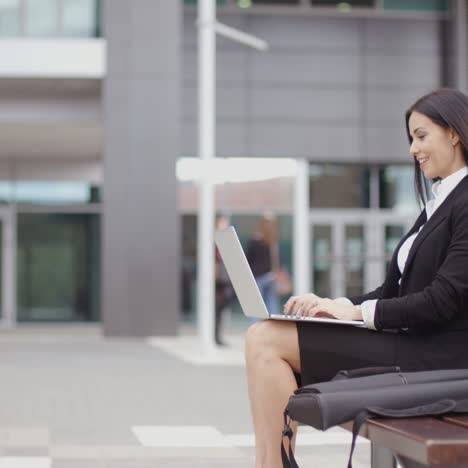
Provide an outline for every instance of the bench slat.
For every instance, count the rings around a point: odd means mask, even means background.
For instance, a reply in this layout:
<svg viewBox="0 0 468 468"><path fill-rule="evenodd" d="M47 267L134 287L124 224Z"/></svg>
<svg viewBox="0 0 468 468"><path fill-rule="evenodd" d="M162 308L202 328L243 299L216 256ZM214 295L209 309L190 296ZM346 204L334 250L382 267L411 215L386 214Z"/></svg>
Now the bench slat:
<svg viewBox="0 0 468 468"><path fill-rule="evenodd" d="M375 419L367 422L368 437L372 442L390 449L404 456L424 464L457 464L468 463L468 429L459 425L433 418L409 418L407 419Z"/></svg>
<svg viewBox="0 0 468 468"><path fill-rule="evenodd" d="M468 416L446 416L448 417L443 417L443 420L447 422L467 428L468 428Z"/></svg>

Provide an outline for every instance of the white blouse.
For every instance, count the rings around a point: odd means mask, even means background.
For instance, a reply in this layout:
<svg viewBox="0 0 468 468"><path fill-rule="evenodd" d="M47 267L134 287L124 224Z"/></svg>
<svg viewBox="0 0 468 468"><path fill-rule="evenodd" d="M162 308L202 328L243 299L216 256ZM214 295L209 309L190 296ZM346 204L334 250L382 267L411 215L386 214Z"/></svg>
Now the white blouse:
<svg viewBox="0 0 468 468"><path fill-rule="evenodd" d="M434 198L428 201L425 208L427 218L426 223L434 213L452 191L468 173L468 168L465 166L442 180L435 182L431 188ZM407 238L398 251L397 260L399 270L402 275L410 250L417 236L425 226L425 223L418 231ZM374 320L377 299L365 301L361 304L361 310L364 322L369 329L375 329ZM337 298L336 301L343 303L352 303L348 298Z"/></svg>

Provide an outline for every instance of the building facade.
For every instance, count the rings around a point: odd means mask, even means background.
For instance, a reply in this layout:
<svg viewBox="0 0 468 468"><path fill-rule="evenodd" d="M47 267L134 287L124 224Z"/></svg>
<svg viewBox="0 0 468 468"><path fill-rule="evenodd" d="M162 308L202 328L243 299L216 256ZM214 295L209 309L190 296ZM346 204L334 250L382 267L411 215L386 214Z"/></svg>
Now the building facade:
<svg viewBox="0 0 468 468"><path fill-rule="evenodd" d="M0 3L0 130L1 322L5 327L20 322L67 321L102 321L105 332L111 335L175 334L179 320L194 318L196 263L197 52L196 2L190 1L6 0ZM352 294L373 286L383 277L388 255L417 211L403 118L405 109L419 96L439 86L454 86L467 91L466 4L457 0L363 0L344 2L317 0L217 0L219 21L260 37L270 43L268 52L255 51L221 38L217 40L217 154L227 173L216 186L217 210L229 214L244 240L251 234L256 217L266 209L279 215L281 260L291 269L293 171L289 175L287 166L300 159L308 162L310 195L311 290L329 296Z"/></svg>

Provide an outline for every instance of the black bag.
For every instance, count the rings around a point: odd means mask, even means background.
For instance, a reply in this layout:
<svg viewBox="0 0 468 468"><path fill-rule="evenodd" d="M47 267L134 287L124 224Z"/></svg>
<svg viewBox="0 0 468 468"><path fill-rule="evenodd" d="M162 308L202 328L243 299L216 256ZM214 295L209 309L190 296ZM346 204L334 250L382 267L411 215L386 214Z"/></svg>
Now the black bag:
<svg viewBox="0 0 468 468"><path fill-rule="evenodd" d="M290 445L289 460L284 447L284 437L292 438L292 432L288 421L293 420L323 430L353 420L353 436L348 466L350 468L356 438L363 423L368 419L374 417L409 417L447 414L451 412L468 412L468 370L445 370L403 373L396 367L390 368L369 368L350 371L341 371L330 381L298 388L290 398L284 413L283 443L281 449L284 468L298 468Z"/></svg>

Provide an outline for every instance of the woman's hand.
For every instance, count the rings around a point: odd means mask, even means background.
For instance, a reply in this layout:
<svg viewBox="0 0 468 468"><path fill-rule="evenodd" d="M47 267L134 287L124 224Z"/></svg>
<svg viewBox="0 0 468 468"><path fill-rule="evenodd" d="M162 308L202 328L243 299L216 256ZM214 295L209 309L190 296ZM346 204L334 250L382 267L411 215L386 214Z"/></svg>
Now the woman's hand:
<svg viewBox="0 0 468 468"><path fill-rule="evenodd" d="M334 318L338 320L362 320L362 316L360 306L339 303L328 298L321 298L314 294L310 293L299 296L292 296L286 303L284 307L284 313L302 316Z"/></svg>
<svg viewBox="0 0 468 468"><path fill-rule="evenodd" d="M307 293L307 294L296 296L291 296L284 306L284 313L294 315L306 315L305 312L309 310L314 306L318 305L320 297L312 293Z"/></svg>

